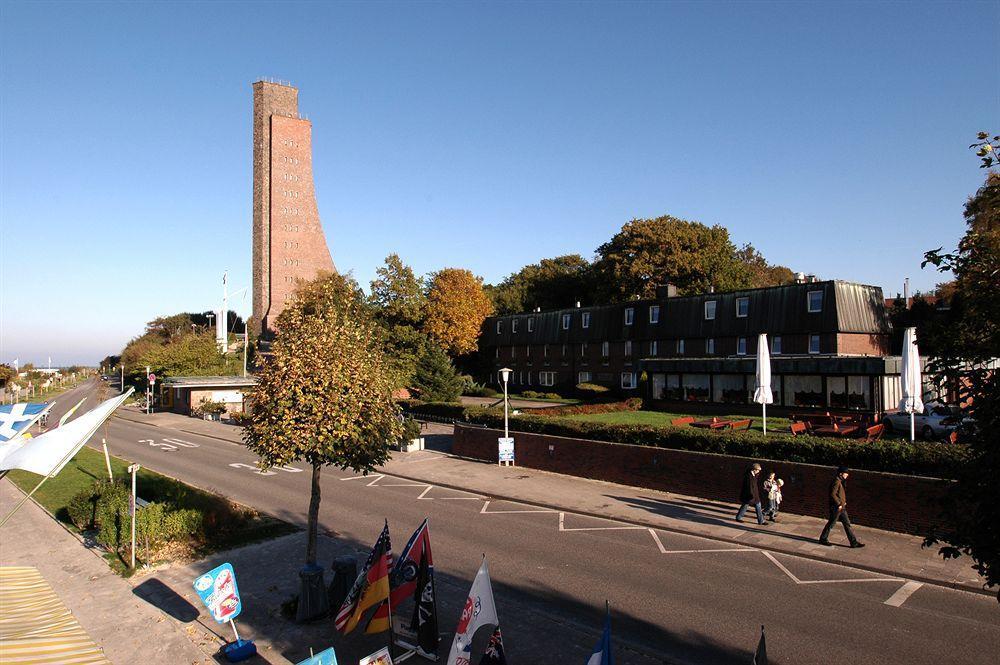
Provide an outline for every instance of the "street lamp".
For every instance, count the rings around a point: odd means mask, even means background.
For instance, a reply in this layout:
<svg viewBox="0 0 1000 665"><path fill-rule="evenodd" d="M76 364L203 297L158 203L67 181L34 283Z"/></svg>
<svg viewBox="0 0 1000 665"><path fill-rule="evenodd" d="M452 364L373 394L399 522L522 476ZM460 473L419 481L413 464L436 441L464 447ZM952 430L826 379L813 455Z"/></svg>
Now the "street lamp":
<svg viewBox="0 0 1000 665"><path fill-rule="evenodd" d="M508 380L512 371L511 369L505 367L500 370L500 372L503 384L504 396L504 437L509 439L508 424L508 393L507 388Z"/></svg>

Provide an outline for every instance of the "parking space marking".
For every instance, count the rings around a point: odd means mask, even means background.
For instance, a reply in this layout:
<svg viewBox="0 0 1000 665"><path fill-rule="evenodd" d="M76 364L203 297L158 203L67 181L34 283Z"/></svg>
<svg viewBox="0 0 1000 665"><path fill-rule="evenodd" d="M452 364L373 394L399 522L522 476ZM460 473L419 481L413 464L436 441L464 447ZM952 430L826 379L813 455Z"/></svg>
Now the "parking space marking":
<svg viewBox="0 0 1000 665"><path fill-rule="evenodd" d="M714 548L704 549L682 550L667 550L661 541L658 534L652 527L648 529L661 554L705 553L738 552L751 552L760 551L756 548Z"/></svg>
<svg viewBox="0 0 1000 665"><path fill-rule="evenodd" d="M518 510L500 510L488 511L487 509L491 502L490 500L486 500L479 514L513 514L536 513L555 513L559 511L548 509Z"/></svg>
<svg viewBox="0 0 1000 665"><path fill-rule="evenodd" d="M622 526L598 527L588 527L568 528L564 526L565 512L559 512L559 532L580 531L593 531L616 530L628 530L643 529L647 527L630 525ZM602 518L594 518L598 520Z"/></svg>
<svg viewBox="0 0 1000 665"><path fill-rule="evenodd" d="M923 583L912 581L907 581L883 603L895 607L899 607L917 590L923 586Z"/></svg>
<svg viewBox="0 0 1000 665"><path fill-rule="evenodd" d="M803 580L797 577L774 556L769 552L762 550L758 550L776 566L798 585L811 584L857 583L872 582L903 582L905 578L893 577L848 578L842 579L814 580ZM817 563L841 567L846 567L836 563L828 562L819 562Z"/></svg>
<svg viewBox="0 0 1000 665"><path fill-rule="evenodd" d="M782 564L769 552L761 550L762 554L767 558L797 584L802 582Z"/></svg>

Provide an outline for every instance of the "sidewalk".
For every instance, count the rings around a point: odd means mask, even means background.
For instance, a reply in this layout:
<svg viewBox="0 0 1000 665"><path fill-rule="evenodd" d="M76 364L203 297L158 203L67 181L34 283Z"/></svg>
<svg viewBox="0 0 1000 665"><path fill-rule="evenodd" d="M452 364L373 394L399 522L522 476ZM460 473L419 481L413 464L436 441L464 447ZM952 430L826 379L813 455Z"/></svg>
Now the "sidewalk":
<svg viewBox="0 0 1000 665"><path fill-rule="evenodd" d="M131 584L114 573L97 552L86 548L77 537L67 531L34 502L28 501L3 528L0 565L34 566L39 571L88 634L103 650L106 657L116 664L139 662L162 665L216 663L210 656L218 646L207 643L205 652L195 646L183 627L135 595ZM10 481L0 481L0 513L6 514L23 495Z"/></svg>
<svg viewBox="0 0 1000 665"><path fill-rule="evenodd" d="M759 527L750 516L743 524L734 522L737 505L728 503L516 467L506 467L449 456L452 426L426 423L423 430L435 451L397 453L379 470L405 479L466 491L491 498L516 501L537 506L702 537L719 542L732 543L844 565L911 580L987 594L967 557L945 562L935 548L923 549L920 537L855 525L856 532L867 548L849 549L839 524L830 538L841 546L825 547L816 542L825 521L818 518L782 513L777 524ZM239 444L241 428L170 413L144 414L119 411L119 417L220 439Z"/></svg>

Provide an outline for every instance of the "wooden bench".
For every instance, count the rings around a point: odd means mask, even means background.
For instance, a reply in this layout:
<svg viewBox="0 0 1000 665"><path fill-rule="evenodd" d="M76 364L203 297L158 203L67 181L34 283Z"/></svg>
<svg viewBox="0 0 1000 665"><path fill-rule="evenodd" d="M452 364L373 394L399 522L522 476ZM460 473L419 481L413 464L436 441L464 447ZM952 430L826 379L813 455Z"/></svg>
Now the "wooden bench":
<svg viewBox="0 0 1000 665"><path fill-rule="evenodd" d="M695 418L689 416L673 419L670 424L674 426L679 426L688 425L694 422Z"/></svg>
<svg viewBox="0 0 1000 665"><path fill-rule="evenodd" d="M735 430L750 430L752 423L752 419L746 419L744 420L734 421L730 423L730 429Z"/></svg>

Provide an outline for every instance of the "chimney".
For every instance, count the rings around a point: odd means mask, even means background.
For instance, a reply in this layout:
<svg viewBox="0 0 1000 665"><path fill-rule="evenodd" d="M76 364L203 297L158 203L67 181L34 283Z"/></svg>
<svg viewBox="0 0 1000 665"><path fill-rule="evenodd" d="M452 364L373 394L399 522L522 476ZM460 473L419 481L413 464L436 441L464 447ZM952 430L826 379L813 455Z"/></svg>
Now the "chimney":
<svg viewBox="0 0 1000 665"><path fill-rule="evenodd" d="M657 299L663 299L672 298L677 296L677 290L676 286L668 282L668 283L661 285L657 285L655 293Z"/></svg>

